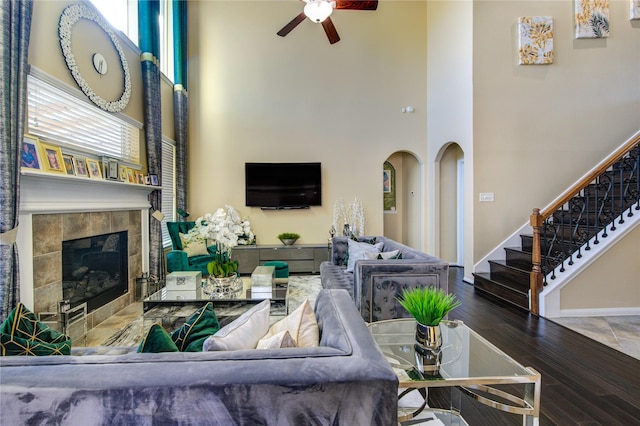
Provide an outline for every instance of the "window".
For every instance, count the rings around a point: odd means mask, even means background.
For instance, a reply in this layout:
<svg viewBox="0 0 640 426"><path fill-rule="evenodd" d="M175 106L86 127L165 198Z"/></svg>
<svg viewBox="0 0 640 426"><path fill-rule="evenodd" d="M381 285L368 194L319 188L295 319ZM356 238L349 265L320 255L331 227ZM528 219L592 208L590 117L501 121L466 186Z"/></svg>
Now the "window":
<svg viewBox="0 0 640 426"><path fill-rule="evenodd" d="M138 0L91 0L92 3L113 27L123 32L136 46L139 44L138 35ZM159 66L161 71L170 81L174 81L173 44L173 9L171 0L160 0L159 29L160 46L159 59Z"/></svg>
<svg viewBox="0 0 640 426"><path fill-rule="evenodd" d="M132 164L139 164L139 137L142 124L122 114L114 114L103 111L87 101L76 96L75 92L61 82L56 85L44 80L44 74L32 67L27 81L28 101L28 113L27 132L33 135L69 148L76 149L96 155L116 158Z"/></svg>
<svg viewBox="0 0 640 426"><path fill-rule="evenodd" d="M162 239L163 247L171 247L171 240L167 228L167 222L175 221L176 215L175 177L175 142L163 137L162 146L162 163L161 168L162 196L161 201L162 205L161 212L165 215L161 225L162 231Z"/></svg>

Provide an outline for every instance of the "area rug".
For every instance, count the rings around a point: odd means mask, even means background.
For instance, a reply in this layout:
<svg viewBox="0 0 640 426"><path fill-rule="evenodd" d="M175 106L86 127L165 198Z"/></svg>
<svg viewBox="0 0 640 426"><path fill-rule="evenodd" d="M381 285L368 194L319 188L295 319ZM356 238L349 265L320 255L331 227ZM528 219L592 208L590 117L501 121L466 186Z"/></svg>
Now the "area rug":
<svg viewBox="0 0 640 426"><path fill-rule="evenodd" d="M169 330L178 328L197 308L197 306L154 308L154 312L137 318L124 327L119 331L100 344L104 346L127 346L138 345L142 339L144 331L156 322L161 322L164 327ZM271 312L271 323L275 322L294 310L302 304L307 298L314 307L317 295L322 288L319 275L305 275L303 276L290 276L288 282L289 288L285 304L273 304ZM216 306L215 311L221 326L228 324L253 305L235 304L227 306Z"/></svg>

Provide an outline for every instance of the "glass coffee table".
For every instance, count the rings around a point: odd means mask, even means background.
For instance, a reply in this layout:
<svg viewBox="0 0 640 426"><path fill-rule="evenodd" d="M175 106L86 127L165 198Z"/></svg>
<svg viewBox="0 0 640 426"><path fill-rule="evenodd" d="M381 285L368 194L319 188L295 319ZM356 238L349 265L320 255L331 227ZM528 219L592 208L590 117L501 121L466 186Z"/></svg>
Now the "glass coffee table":
<svg viewBox="0 0 640 426"><path fill-rule="evenodd" d="M416 322L411 318L375 322L368 325L374 339L398 376L399 386L403 390L399 395L399 421L405 421L420 415L423 410L433 410L427 406L427 388L451 387L451 400L450 409L440 411L437 416L446 424L466 424L460 413L460 393L463 392L481 403L496 409L523 416L523 426L539 425L539 411L541 375L533 369L521 365L460 321L442 321L440 326L443 342L437 367L425 373L418 372L416 354L414 349ZM420 403L413 406L402 406L402 398L411 393L415 399L416 389L421 396Z"/></svg>

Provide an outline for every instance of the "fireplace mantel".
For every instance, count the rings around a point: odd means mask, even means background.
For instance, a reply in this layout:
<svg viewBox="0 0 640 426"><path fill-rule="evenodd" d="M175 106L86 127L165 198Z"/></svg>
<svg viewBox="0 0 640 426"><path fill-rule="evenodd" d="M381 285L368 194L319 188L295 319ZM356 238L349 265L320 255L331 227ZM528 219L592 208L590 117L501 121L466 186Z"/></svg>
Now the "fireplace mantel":
<svg viewBox="0 0 640 426"><path fill-rule="evenodd" d="M31 170L22 170L20 184L19 226L16 240L19 252L20 272L20 299L31 310L34 306L34 242L37 246L38 241L33 229L35 215L130 211L140 211L140 245L142 272L148 271L149 210L151 206L149 200L149 194L160 187L97 179L93 179Z"/></svg>

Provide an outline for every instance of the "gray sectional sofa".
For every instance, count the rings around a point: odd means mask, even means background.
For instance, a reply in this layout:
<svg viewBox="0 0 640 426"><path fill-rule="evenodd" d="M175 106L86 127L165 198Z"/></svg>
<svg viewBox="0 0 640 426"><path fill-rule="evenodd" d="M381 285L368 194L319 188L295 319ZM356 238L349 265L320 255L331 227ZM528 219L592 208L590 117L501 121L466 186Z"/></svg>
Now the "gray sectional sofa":
<svg viewBox="0 0 640 426"><path fill-rule="evenodd" d="M349 251L349 237L340 236L332 238L331 259L320 264L322 286L326 289L344 289L348 291L362 317L366 322L370 322L410 316L396 300L404 288L432 286L448 291L448 263L440 259L404 245L383 236L373 236L359 237L359 242L372 243L382 243L382 252L389 252L397 250L401 255L401 259L388 259L356 260L353 272L347 272L347 266Z"/></svg>
<svg viewBox="0 0 640 426"><path fill-rule="evenodd" d="M0 357L0 408L2 424L117 425L157 425L164 424L187 425L397 425L397 377L375 343L346 291L340 290L322 290L317 298L315 312L320 329L320 346L316 348L297 348L217 352L137 354L134 348L75 348L70 356L16 357Z"/></svg>

